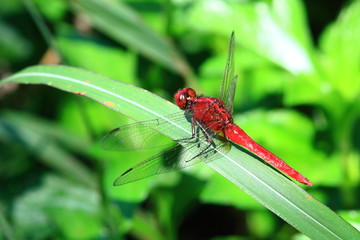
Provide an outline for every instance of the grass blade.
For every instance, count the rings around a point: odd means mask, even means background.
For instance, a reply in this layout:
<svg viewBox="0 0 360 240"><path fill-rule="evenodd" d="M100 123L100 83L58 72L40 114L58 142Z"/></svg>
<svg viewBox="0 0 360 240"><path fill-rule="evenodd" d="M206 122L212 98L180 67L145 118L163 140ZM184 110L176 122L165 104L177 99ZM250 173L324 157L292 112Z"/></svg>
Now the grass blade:
<svg viewBox="0 0 360 240"><path fill-rule="evenodd" d="M226 154L220 153L223 157L207 164L210 166L290 224L312 239L325 239L329 240L346 239L360 239L360 233L348 223L297 185L240 148L234 147ZM131 118L138 120L144 120L154 118L160 118L167 120L166 116L179 111L176 106L145 90L126 84L89 72L79 69L60 66L34 66L26 69L5 79L0 83L13 82L32 84L45 84L66 91L91 98ZM180 123L169 122L175 131L162 133L176 140L186 132L191 133L191 125L185 120ZM160 133L163 129L157 129Z"/></svg>

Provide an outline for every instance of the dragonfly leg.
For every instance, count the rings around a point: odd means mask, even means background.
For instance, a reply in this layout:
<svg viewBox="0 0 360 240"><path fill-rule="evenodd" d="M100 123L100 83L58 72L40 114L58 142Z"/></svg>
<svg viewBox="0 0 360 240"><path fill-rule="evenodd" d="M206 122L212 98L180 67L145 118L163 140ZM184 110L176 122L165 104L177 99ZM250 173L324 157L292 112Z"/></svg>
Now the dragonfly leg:
<svg viewBox="0 0 360 240"><path fill-rule="evenodd" d="M192 133L191 137L178 139L175 141L183 141L192 140L196 140L196 126L198 126L198 124L201 124L196 122L195 118L192 117L191 119Z"/></svg>
<svg viewBox="0 0 360 240"><path fill-rule="evenodd" d="M192 118L192 124L194 127L193 138L195 138L195 125L198 126L205 136L208 143L208 145L197 154L193 157L191 159L187 160L187 162L192 160L201 155L205 152L213 145L214 145L214 142L210 135L206 130L202 124L194 118ZM198 143L198 148L200 148L200 143Z"/></svg>
<svg viewBox="0 0 360 240"><path fill-rule="evenodd" d="M192 133L191 137L179 139L176 140L176 142L187 141L189 141L189 143L194 143L197 141L199 141L199 137L196 137L197 133L196 132L196 127L198 127L205 136L206 140L207 143L208 141L208 145L198 153L195 156L185 161L188 162L196 158L201 155L208 150L211 146L212 145L214 145L214 142L209 133L200 122L193 117L191 119ZM199 142L197 146L199 149L201 146L201 142ZM193 140L191 141L188 140Z"/></svg>

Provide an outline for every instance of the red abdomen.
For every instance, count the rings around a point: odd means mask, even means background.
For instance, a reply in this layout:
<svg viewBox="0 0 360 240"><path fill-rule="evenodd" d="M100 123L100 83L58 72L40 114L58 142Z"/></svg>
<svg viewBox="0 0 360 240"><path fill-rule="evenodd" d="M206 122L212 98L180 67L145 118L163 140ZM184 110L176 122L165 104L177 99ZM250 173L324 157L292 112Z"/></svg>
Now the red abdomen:
<svg viewBox="0 0 360 240"><path fill-rule="evenodd" d="M257 155L261 158L287 175L300 182L307 185L311 186L312 184L308 179L303 176L298 172L292 168L286 163L281 159L272 153L256 142L245 133L241 128L231 123L226 126L224 130L226 137L235 143L240 145L246 148Z"/></svg>

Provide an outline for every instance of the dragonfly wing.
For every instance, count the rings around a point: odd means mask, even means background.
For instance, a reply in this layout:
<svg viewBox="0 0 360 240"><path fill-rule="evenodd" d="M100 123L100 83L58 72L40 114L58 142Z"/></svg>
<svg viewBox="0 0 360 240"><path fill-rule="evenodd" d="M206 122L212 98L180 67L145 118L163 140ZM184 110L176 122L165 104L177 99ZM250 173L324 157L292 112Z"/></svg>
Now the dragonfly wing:
<svg viewBox="0 0 360 240"><path fill-rule="evenodd" d="M179 144L178 144L158 154L151 157L129 169L119 176L114 182L114 186L117 186L132 182L148 177L155 175L169 172L184 168L197 163L201 160L193 158L196 156L193 152Z"/></svg>
<svg viewBox="0 0 360 240"><path fill-rule="evenodd" d="M202 161L207 163L217 159L220 156L219 151L225 153L230 149L227 141L223 139L217 139L217 135L212 138L214 142L210 144L205 135L200 133L201 136L193 138L179 140L175 140L178 144L164 151L149 158L129 169L122 174L115 180L114 185L115 186L121 185L132 182L158 174L166 173L187 167Z"/></svg>
<svg viewBox="0 0 360 240"><path fill-rule="evenodd" d="M234 77L234 57L235 39L234 32L232 32L230 40L230 42L228 50L228 55L226 64L222 80L222 83L220 89L219 97L223 102L228 110L232 113L233 111L233 105L234 97L236 86L237 76Z"/></svg>
<svg viewBox="0 0 360 240"><path fill-rule="evenodd" d="M120 151L129 150L134 150L150 148L165 146L171 144L172 140L164 135L140 123L136 123L127 125L114 129L105 135L102 139L100 143L101 147L106 150Z"/></svg>
<svg viewBox="0 0 360 240"><path fill-rule="evenodd" d="M202 161L207 163L216 159L220 156L217 152L220 151L225 153L229 150L224 147L224 142L215 138L216 144L209 143L204 134L200 137L189 139L178 140L176 145L168 149L145 160L126 171L118 177L114 183L115 186L121 185L132 182L155 175L169 172L188 167Z"/></svg>
<svg viewBox="0 0 360 240"><path fill-rule="evenodd" d="M173 141L169 138L162 134L154 130L161 125L163 129L167 132L165 123L176 122L184 118L184 113L177 113L172 115L167 116L167 120L159 119L149 120L126 125L116 128L111 131L104 136L101 141L100 144L103 149L116 151L133 150L146 149L170 145ZM171 131L172 126L168 124L168 131Z"/></svg>

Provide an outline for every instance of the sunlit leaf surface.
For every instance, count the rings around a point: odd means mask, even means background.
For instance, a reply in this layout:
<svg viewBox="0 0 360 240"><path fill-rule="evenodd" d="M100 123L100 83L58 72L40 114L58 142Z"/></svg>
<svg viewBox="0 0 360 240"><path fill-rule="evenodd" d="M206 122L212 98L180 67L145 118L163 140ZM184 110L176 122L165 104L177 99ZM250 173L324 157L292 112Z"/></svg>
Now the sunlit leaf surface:
<svg viewBox="0 0 360 240"><path fill-rule="evenodd" d="M308 236L313 239L355 239L360 235L355 229L308 193L291 181L250 155L242 149L234 146L229 153L218 152L222 157L208 163L213 168L221 174L279 216ZM61 66L34 66L26 69L5 79L1 83L12 82L31 84L44 84L96 100L106 106L137 120L142 120L153 118L167 119L166 115L179 111L176 106L142 89L106 78L96 74L78 69ZM163 133L174 139L186 132L190 133L190 123L185 120L180 123L169 122L175 131ZM155 130L162 132L161 128Z"/></svg>

